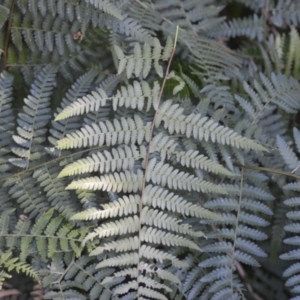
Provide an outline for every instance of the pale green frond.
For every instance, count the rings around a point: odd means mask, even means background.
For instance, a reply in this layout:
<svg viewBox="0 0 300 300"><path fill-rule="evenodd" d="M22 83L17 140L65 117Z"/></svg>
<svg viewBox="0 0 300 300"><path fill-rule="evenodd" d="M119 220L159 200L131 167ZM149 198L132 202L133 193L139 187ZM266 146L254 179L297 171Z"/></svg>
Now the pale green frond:
<svg viewBox="0 0 300 300"><path fill-rule="evenodd" d="M163 289L167 292L172 292L172 289L167 286L156 281L148 277L142 276L140 276L140 282L144 283L146 286L150 288Z"/></svg>
<svg viewBox="0 0 300 300"><path fill-rule="evenodd" d="M280 256L281 259L286 260L299 260L300 258L300 249L296 249L298 250L293 250L289 252L285 253L281 255Z"/></svg>
<svg viewBox="0 0 300 300"><path fill-rule="evenodd" d="M253 214L249 214L249 213L242 212L240 215L240 218L241 222L254 226L266 227L266 226L270 225L270 223L264 219Z"/></svg>
<svg viewBox="0 0 300 300"><path fill-rule="evenodd" d="M54 212L54 209L50 209L45 213L43 215L35 224L32 229L31 232L32 235L38 235L42 233L42 232L46 227L51 219L52 216Z"/></svg>
<svg viewBox="0 0 300 300"><path fill-rule="evenodd" d="M118 70L118 74L121 74L125 69L128 80L133 74L137 77L141 75L144 79L148 76L151 66L152 61L156 72L160 77L163 77L163 73L162 68L159 63L159 60L167 60L171 52L171 44L170 37L168 41L162 54L162 46L157 38L153 38L153 43L152 47L147 43L144 44L143 49L137 42L134 46L134 53L126 56L123 51L118 45L114 45L114 50L116 54L119 61Z"/></svg>
<svg viewBox="0 0 300 300"><path fill-rule="evenodd" d="M231 242L216 242L209 245L205 246L201 249L203 252L212 253L232 253L233 249L232 244Z"/></svg>
<svg viewBox="0 0 300 300"><path fill-rule="evenodd" d="M3 284L5 281L6 280L11 278L13 276L11 275L6 272L2 270L0 272L0 289L2 289L3 285Z"/></svg>
<svg viewBox="0 0 300 300"><path fill-rule="evenodd" d="M213 257L212 257L205 260L200 263L199 266L204 268L213 267L217 267L230 266L231 261L230 260L230 256L226 255L218 255Z"/></svg>
<svg viewBox="0 0 300 300"><path fill-rule="evenodd" d="M88 156L73 163L69 164L59 173L58 178L74 175L99 171L100 173L109 172L131 170L133 169L134 163L137 160L145 156L146 150L142 144L139 149L134 145L129 146L125 145L123 147L115 148L111 149L111 152L105 150L101 152L94 153L90 156Z"/></svg>
<svg viewBox="0 0 300 300"><path fill-rule="evenodd" d="M93 111L98 111L100 107L106 106L105 105L107 100L112 98L109 98L106 93L103 89L99 88L95 91L93 91L88 95L76 100L66 107L56 116L55 121L58 121L63 120L70 117L75 116Z"/></svg>
<svg viewBox="0 0 300 300"><path fill-rule="evenodd" d="M101 284L106 284L111 282L117 277L121 277L130 276L132 278L137 278L138 276L138 269L136 268L127 268L120 271L116 272L115 271L114 276L112 276L104 278Z"/></svg>
<svg viewBox="0 0 300 300"><path fill-rule="evenodd" d="M138 205L140 201L140 195L129 195L129 197L125 196L113 202L106 204L102 204L103 210L100 210L96 208L91 208L85 211L76 214L71 217L71 220L92 220L108 218L119 216L120 217L124 215L126 216L133 213L137 213Z"/></svg>
<svg viewBox="0 0 300 300"><path fill-rule="evenodd" d="M196 250L201 251L199 247L193 242L181 236L172 234L166 231L159 230L155 228L149 227L143 227L141 231L141 240L147 242L149 242L161 245L174 246L181 246Z"/></svg>
<svg viewBox="0 0 300 300"><path fill-rule="evenodd" d="M236 241L236 247L250 254L257 255L255 256L262 257L267 257L267 254L255 243L251 241L246 240L242 238L237 238Z"/></svg>
<svg viewBox="0 0 300 300"><path fill-rule="evenodd" d="M146 258L150 260L156 259L157 260L161 263L163 263L164 260L170 260L174 266L181 268L182 267L186 266L186 264L184 261L180 261L177 257L171 254L154 248L150 246L141 245L140 252L141 256Z"/></svg>
<svg viewBox="0 0 300 300"><path fill-rule="evenodd" d="M159 207L159 208L168 210L173 212L180 213L187 216L194 216L200 218L219 219L220 217L216 214L207 210L199 205L196 205L185 200L184 198L157 186L147 185L145 189L145 196L143 199L144 204L151 206L154 208Z"/></svg>
<svg viewBox="0 0 300 300"><path fill-rule="evenodd" d="M300 7L297 0L183 0L128 1L120 0L3 0L0 5L0 56L1 63L0 86L0 265L0 284L7 280L23 295L28 294L25 275L14 271L31 270L42 280L32 290L45 299L58 300L88 299L93 300L234 300L252 298L285 300L289 298L298 299L300 294L300 202L299 198L300 150L299 116L300 104ZM287 277L286 286L281 276ZM291 139L292 127L295 143Z"/></svg>
<svg viewBox="0 0 300 300"><path fill-rule="evenodd" d="M94 190L100 190L114 192L121 192L119 191L128 192L136 192L142 188L143 178L143 172L140 170L138 170L137 173L127 171L118 173L115 173L98 177L92 177L75 181L74 181L65 188L68 189L73 189Z"/></svg>
<svg viewBox="0 0 300 300"><path fill-rule="evenodd" d="M148 297L160 300L169 300L164 295L152 289L145 287L139 287L139 292L140 294L145 296ZM148 299L146 298L140 297L141 300Z"/></svg>
<svg viewBox="0 0 300 300"><path fill-rule="evenodd" d="M246 83L244 83L244 89L252 99L252 101L256 104L257 108L256 114L255 121L259 120L262 117L265 110L270 108L270 105L275 104L290 113L295 113L300 107L300 102L298 98L298 94L300 90L300 84L295 79L291 77L289 78L282 74L278 74L272 73L270 79L265 76L264 74L260 73L260 78L261 82L254 81L254 90Z"/></svg>
<svg viewBox="0 0 300 300"><path fill-rule="evenodd" d="M172 189L181 189L190 191L193 190L200 192L206 193L211 192L217 193L226 194L227 192L217 185L200 179L195 176L188 173L182 172L168 164L164 164L164 162L160 162L156 163L156 159L154 157L149 163L146 175L146 181L149 182L150 180L155 184L159 184L162 186L167 186Z"/></svg>
<svg viewBox="0 0 300 300"><path fill-rule="evenodd" d="M150 209L148 207L144 207L141 213L141 219L143 220L143 224L145 224L149 226L156 226L156 227L170 231L174 231L181 234L186 235L194 236L196 237L200 237L204 236L204 233L200 231L196 232L192 230L190 226L186 224L181 224L181 220L170 216L168 214L161 212L163 211Z"/></svg>
<svg viewBox="0 0 300 300"><path fill-rule="evenodd" d="M170 157L173 155L175 156L177 161L183 166L197 168L201 169L218 174L223 174L228 176L232 176L233 174L221 165L211 160L207 157L203 155L199 155L199 151L190 149L186 151L176 151L176 147L179 145L172 139L168 136L163 136L162 133L158 133L153 139L150 152L158 151L160 154L163 160L165 160L165 156Z"/></svg>
<svg viewBox="0 0 300 300"><path fill-rule="evenodd" d="M11 252L7 252L5 253L0 253L0 266L4 267L8 272L15 271L18 273L21 272L26 274L26 275L31 277L37 281L39 281L39 277L37 272L32 268L32 266L26 263L18 261L18 257L12 257L12 253ZM6 272L4 277L8 277Z"/></svg>
<svg viewBox="0 0 300 300"><path fill-rule="evenodd" d="M180 162L182 166L197 168L217 174L222 174L228 176L233 176L233 173L228 170L221 165L213 161L207 157L201 154L199 156L199 151L189 150L187 151L177 152L173 154L175 154L178 162Z"/></svg>
<svg viewBox="0 0 300 300"><path fill-rule="evenodd" d="M293 198L287 199L284 201L284 205L285 204L292 207L299 206L300 206L300 197L295 197Z"/></svg>
<svg viewBox="0 0 300 300"><path fill-rule="evenodd" d="M116 235L120 235L128 233L132 233L138 231L139 229L139 220L137 216L133 216L135 217L130 217L121 219L114 222L108 222L97 228L95 228L94 232L88 234L83 241L84 244L88 241L92 240L97 237L100 238L108 236Z"/></svg>
<svg viewBox="0 0 300 300"><path fill-rule="evenodd" d="M277 136L276 139L278 148L279 148L280 153L288 167L293 170L294 169L298 166L300 165L300 161L291 148L283 138L279 136Z"/></svg>
<svg viewBox="0 0 300 300"><path fill-rule="evenodd" d="M129 253L118 255L112 258L109 258L104 260L98 264L97 263L96 268L102 268L112 266L123 266L136 265L138 262L138 253L136 252L129 252Z"/></svg>
<svg viewBox="0 0 300 300"><path fill-rule="evenodd" d="M264 38L265 25L265 21L264 17L254 14L250 17L242 18L240 19L236 18L231 21L222 23L222 24L216 27L211 30L210 36L217 37L222 37L233 38L241 36L245 36L251 39L256 39L260 42L262 42Z"/></svg>
<svg viewBox="0 0 300 300"><path fill-rule="evenodd" d="M282 26L284 23L290 25L295 25L299 24L300 5L297 1L295 2L287 2L283 0L280 0L274 4L271 19L274 25L278 26Z"/></svg>
<svg viewBox="0 0 300 300"><path fill-rule="evenodd" d="M204 205L205 208L213 210L215 209L219 209L227 211L229 210L233 210L237 211L238 209L238 202L236 199L228 198L219 198L221 199L217 199L206 202Z"/></svg>
<svg viewBox="0 0 300 300"><path fill-rule="evenodd" d="M283 276L288 277L294 275L300 271L300 263L295 263L297 264L294 264L290 267L284 271Z"/></svg>
<svg viewBox="0 0 300 300"><path fill-rule="evenodd" d="M138 288L138 282L135 280L131 281L130 281L124 284L119 285L114 291L114 295L123 294L127 294L131 288L132 289L137 290Z"/></svg>
<svg viewBox="0 0 300 300"><path fill-rule="evenodd" d="M243 189L243 195L247 197L252 198L269 201L271 201L275 199L273 195L262 189L258 187L253 186L248 184L244 184ZM234 195L236 196L240 194L240 189L239 185L235 184L237 185L222 184L221 186L227 191L229 195Z"/></svg>
<svg viewBox="0 0 300 300"><path fill-rule="evenodd" d="M245 209L247 209L256 213L256 212L260 212L269 215L273 215L273 211L265 204L260 202L261 201L257 201L249 199L243 199L242 204L241 206Z"/></svg>
<svg viewBox="0 0 300 300"><path fill-rule="evenodd" d="M139 242L137 236L136 236L134 237L133 237L122 239L104 244L104 246L95 248L94 250L90 252L90 255L99 255L103 253L105 251L110 251L112 250L118 252L127 252L133 250L137 250L139 246Z"/></svg>
<svg viewBox="0 0 300 300"><path fill-rule="evenodd" d="M102 146L106 144L107 146L119 144L134 144L136 143L141 144L145 140L149 140L149 125L144 126L142 119L137 115L135 115L134 118L121 118L121 120L115 119L111 122L112 121L101 122L97 124L86 125L79 130L72 133L66 135L66 137L62 139L57 142L57 149L65 149L85 147Z"/></svg>
<svg viewBox="0 0 300 300"><path fill-rule="evenodd" d="M285 186L282 187L286 190L300 191L300 183L298 182L293 182L295 183L290 183L285 185Z"/></svg>
<svg viewBox="0 0 300 300"><path fill-rule="evenodd" d="M158 276L159 278L168 280L169 281L174 283L179 284L180 282L177 276L170 272L161 268L154 269L154 266L143 262L140 262L139 268L142 270L146 270L146 272L150 274L154 274Z"/></svg>
<svg viewBox="0 0 300 300"><path fill-rule="evenodd" d="M13 113L12 106L13 102L12 91L13 78L8 73L4 72L0 74L0 152L1 156L0 161L0 174L9 169L7 162L6 154L9 152L6 148L12 141L12 137L14 125L13 122L14 119L12 113ZM1 17L1 5L0 7L0 19ZM1 18L0 20L0 29L1 27Z"/></svg>
<svg viewBox="0 0 300 300"><path fill-rule="evenodd" d="M222 125L220 125L207 117L203 117L199 114L183 115L183 108L180 108L178 104L172 105L172 100L167 100L162 105L159 110L158 116L155 124L157 128L163 120L164 122L164 126L169 132L171 134L175 133L180 134L184 134L188 137L192 136L196 139L203 140L207 142L210 140L214 143L216 142L225 145L229 145L238 148L250 149L264 151L268 151L267 149L256 142L247 138L243 137L231 129Z"/></svg>
<svg viewBox="0 0 300 300"><path fill-rule="evenodd" d="M39 74L31 86L30 95L24 99L25 104L23 107L23 112L18 114L18 121L19 127L17 127L17 131L18 135L14 135L13 138L18 147L14 147L12 150L16 155L22 158L23 164L20 163L19 159L11 158L10 162L19 166L24 166L26 169L29 165L30 161L40 159L42 156L41 151L42 147L41 145L45 140L45 134L47 131L46 127L51 117L50 100L51 91L52 91L55 85L55 77L58 67L49 65L45 67Z"/></svg>
<svg viewBox="0 0 300 300"><path fill-rule="evenodd" d="M11 10L6 7L2 5L0 5L0 29L2 28L8 17L10 12L10 11Z"/></svg>
<svg viewBox="0 0 300 300"><path fill-rule="evenodd" d="M137 82L139 81L134 81L132 85L124 86L121 87L114 96L108 97L106 93L103 89L99 88L92 92L88 95L73 102L65 108L56 116L55 120L57 121L65 119L70 117L79 115L90 112L97 111L102 107L106 105L109 100L111 102L115 111L119 107L131 108L134 109L143 110L146 103L146 110L148 111L151 107L153 102L157 102L157 98L160 91L160 86L157 81L153 83L153 87L152 89L146 81Z"/></svg>
<svg viewBox="0 0 300 300"><path fill-rule="evenodd" d="M0 237L8 232L9 224L9 218L11 214L16 210L12 208L10 209L8 209L3 212L0 217Z"/></svg>
<svg viewBox="0 0 300 300"><path fill-rule="evenodd" d="M296 128L294 126L293 131L293 133L295 141L295 143L297 147L298 153L300 153L300 131Z"/></svg>
<svg viewBox="0 0 300 300"><path fill-rule="evenodd" d="M96 8L101 10L108 14L109 14L120 20L124 19L120 11L119 10L111 1L107 0L85 0L85 2L89 3L95 6Z"/></svg>

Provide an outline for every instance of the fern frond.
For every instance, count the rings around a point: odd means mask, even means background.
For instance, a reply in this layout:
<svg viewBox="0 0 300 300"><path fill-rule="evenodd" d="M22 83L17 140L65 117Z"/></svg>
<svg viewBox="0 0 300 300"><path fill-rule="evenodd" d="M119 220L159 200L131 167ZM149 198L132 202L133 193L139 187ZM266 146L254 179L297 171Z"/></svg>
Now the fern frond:
<svg viewBox="0 0 300 300"><path fill-rule="evenodd" d="M190 191L193 190L200 192L212 192L217 193L226 194L226 191L225 191L217 185L210 183L211 182L206 182L188 173L182 172L168 164L161 162L156 163L156 159L152 159L149 163L148 170L147 168L146 179L148 183L150 180L155 184L159 184L162 186L167 186L172 189L182 189Z"/></svg>
<svg viewBox="0 0 300 300"><path fill-rule="evenodd" d="M91 154L93 155L82 159L70 164L62 170L58 176L58 178L62 178L62 177L98 171L102 173L105 172L109 172L131 170L133 169L134 163L137 160L144 157L146 152L146 151L142 144L138 150L136 146L133 145L129 146L125 145L116 149L111 149L111 152L107 151L99 152Z"/></svg>
<svg viewBox="0 0 300 300"><path fill-rule="evenodd" d="M168 129L169 133L173 135L173 132L184 134L188 137L193 136L195 139L207 141L217 142L224 145L230 145L237 148L253 149L254 150L267 151L266 148L251 140L241 136L232 130L209 119L207 117L203 117L199 114L192 114L185 116L182 114L183 110L178 104L171 105L173 101L169 100L164 102L160 108L155 124L157 128L163 119L165 128Z"/></svg>
<svg viewBox="0 0 300 300"><path fill-rule="evenodd" d="M94 250L90 252L90 255L99 255L103 253L105 251L109 251L113 250L117 252L122 252L126 251L126 252L134 250L137 250L139 246L138 242L138 238L135 236L136 237L132 237L119 240L104 244L103 247L98 247L94 249Z"/></svg>
<svg viewBox="0 0 300 300"><path fill-rule="evenodd" d="M99 210L95 208L92 208L82 212L76 214L71 217L71 220L91 220L107 218L111 217L120 216L120 217L124 215L126 216L133 213L136 213L138 204L140 201L140 196L138 195L129 195L128 197L126 196L108 204L103 204L103 210Z"/></svg>
<svg viewBox="0 0 300 300"><path fill-rule="evenodd" d="M136 192L142 188L143 171L139 170L138 169L137 173L127 171L118 173L114 173L109 175L105 175L98 177L93 177L74 181L65 188L67 189L80 189L95 190L99 190L115 192L121 192L119 191L128 192Z"/></svg>
<svg viewBox="0 0 300 300"><path fill-rule="evenodd" d="M12 139L11 131L14 125L13 123L14 117L13 119L12 111L11 107L13 98L12 97L12 88L13 78L6 73L1 73L0 78L0 152L1 156L0 161L0 173L5 173L3 172L9 169L7 161L4 157L7 151L5 147L9 145ZM0 7L0 16L1 14L1 5Z"/></svg>
<svg viewBox="0 0 300 300"><path fill-rule="evenodd" d="M175 218L168 215L158 210L149 209L148 207L144 207L141 214L141 218L144 220L143 223L149 226L155 226L159 228L164 229L185 235L187 235L199 237L204 236L204 233L200 231L201 232L194 232L188 225L180 224L181 223L180 219Z"/></svg>
<svg viewBox="0 0 300 300"><path fill-rule="evenodd" d="M298 93L300 90L300 85L295 79L291 77L289 78L282 74L278 74L272 73L270 80L264 75L260 72L260 77L261 83L254 81L254 90L246 83L244 83L244 88L247 93L251 98L257 109L256 115L254 121L256 121L263 117L262 115L265 110L270 108L270 104L275 104L283 109L287 112L291 113L295 113L300 107L300 102L298 97Z"/></svg>
<svg viewBox="0 0 300 300"><path fill-rule="evenodd" d="M171 254L154 248L150 246L148 246L142 245L140 251L140 255L150 260L156 259L157 260L161 263L163 263L164 260L170 260L173 265L180 268L186 266L186 263L182 261L181 261L175 256Z"/></svg>
<svg viewBox="0 0 300 300"><path fill-rule="evenodd" d="M96 268L102 268L110 266L121 266L136 265L138 262L138 257L139 259L137 252L129 252L129 253L118 255L112 258L106 259L101 262L98 264L97 264Z"/></svg>
<svg viewBox="0 0 300 300"><path fill-rule="evenodd" d="M112 105L115 111L119 107L123 107L141 110L144 109L145 102L147 102L146 107L147 112L153 103L157 103L157 98L160 91L160 86L157 81L153 83L153 88L150 88L149 84L145 80L140 83L134 80L133 85L129 85L125 87L121 87L114 96L108 97L106 93L103 89L99 88L95 91L88 95L74 102L63 110L57 115L55 120L57 121L92 111L98 111L102 107L106 105L108 101L112 102Z"/></svg>
<svg viewBox="0 0 300 300"><path fill-rule="evenodd" d="M276 139L277 143L280 153L288 167L293 170L294 169L298 166L300 165L300 162L294 152L283 139L279 136L277 136Z"/></svg>
<svg viewBox="0 0 300 300"><path fill-rule="evenodd" d="M119 61L118 70L118 74L121 74L125 69L126 71L127 78L130 78L134 74L137 78L141 75L144 79L147 77L151 68L152 61L153 61L155 70L157 74L161 77L163 77L163 72L162 67L159 63L159 60L167 60L171 54L172 48L172 41L169 36L166 45L163 50L158 38L153 38L153 49L151 49L151 46L147 43L144 44L143 49L139 43L135 43L134 48L134 54L127 56L123 53L123 50L118 46L114 44L114 50L116 54Z"/></svg>
<svg viewBox="0 0 300 300"><path fill-rule="evenodd" d="M95 6L96 8L101 10L111 15L120 20L124 19L123 18L120 11L118 9L114 4L107 0L85 0L85 2L89 3Z"/></svg>
<svg viewBox="0 0 300 300"><path fill-rule="evenodd" d="M144 126L142 119L139 116L135 115L134 118L121 118L121 120L115 119L111 122L112 121L101 122L98 124L87 125L80 130L66 135L66 137L57 142L57 149L65 149L91 146L102 146L106 143L108 145L122 144L123 143L127 144L129 143L134 144L136 143L141 144L144 139L149 140L149 126Z"/></svg>
<svg viewBox="0 0 300 300"><path fill-rule="evenodd" d="M199 155L199 151L190 149L186 151L177 151L175 150L178 144L168 136L163 136L160 132L152 140L150 152L152 153L158 151L162 157L162 160L164 160L166 155L169 157L175 156L176 160L183 166L197 168L209 171L218 174L222 174L232 176L233 174L221 165L211 160L203 155Z"/></svg>
<svg viewBox="0 0 300 300"><path fill-rule="evenodd" d="M6 272L1 270L0 273L0 289L2 289L4 281L7 279L11 278L12 276L10 275Z"/></svg>
<svg viewBox="0 0 300 300"><path fill-rule="evenodd" d="M290 25L298 25L299 23L300 11L300 7L299 3L295 2L291 2L287 3L285 1L281 0L277 2L278 3L274 7L273 13L271 19L273 23L277 26L282 26L284 22Z"/></svg>
<svg viewBox="0 0 300 300"><path fill-rule="evenodd" d="M0 253L0 265L8 270L8 272L15 270L17 273L22 272L36 280L39 281L39 277L37 273L33 270L32 266L28 265L27 263L21 262L18 261L18 258L11 258L12 254L11 252L8 252L4 253ZM6 277L8 277L7 273L2 274Z"/></svg>
<svg viewBox="0 0 300 300"><path fill-rule="evenodd" d="M188 247L188 248L200 251L200 248L193 242L187 239L177 235L172 234L166 231L159 230L155 228L149 227L143 227L141 231L141 240L147 242L149 242L157 244L161 244L171 246L175 246L175 245L179 246Z"/></svg>
<svg viewBox="0 0 300 300"><path fill-rule="evenodd" d="M8 8L2 5L0 5L0 29L1 29L8 18L10 11Z"/></svg>
<svg viewBox="0 0 300 300"><path fill-rule="evenodd" d="M97 237L101 238L102 237L120 234L126 234L127 232L131 233L139 230L138 224L139 226L139 220L137 216L132 217L124 218L118 221L114 222L109 222L102 225L102 226L95 229L94 232L87 235L83 242L84 243Z"/></svg>
<svg viewBox="0 0 300 300"><path fill-rule="evenodd" d="M238 19L234 19L231 21L222 23L221 25L215 28L211 31L210 36L217 37L226 37L231 38L229 37L245 36L251 39L257 39L260 43L264 39L265 21L264 17L254 14L253 16L246 18Z"/></svg>
<svg viewBox="0 0 300 300"><path fill-rule="evenodd" d="M188 216L194 216L199 218L220 219L218 215L207 210L198 205L193 204L188 202L184 198L157 186L147 185L145 189L145 196L143 200L145 205L150 205L155 208L157 207Z"/></svg>
<svg viewBox="0 0 300 300"><path fill-rule="evenodd" d="M54 87L55 83L55 75L58 67L48 66L43 69L31 87L31 95L24 100L26 104L23 108L24 113L19 113L18 123L20 127L17 127L18 136L14 134L13 139L19 147L13 147L12 151L21 158L21 160L12 158L9 161L25 168L28 168L30 160L36 160L41 158L41 145L45 138L44 136L47 130L46 126L50 118L50 97L51 91Z"/></svg>

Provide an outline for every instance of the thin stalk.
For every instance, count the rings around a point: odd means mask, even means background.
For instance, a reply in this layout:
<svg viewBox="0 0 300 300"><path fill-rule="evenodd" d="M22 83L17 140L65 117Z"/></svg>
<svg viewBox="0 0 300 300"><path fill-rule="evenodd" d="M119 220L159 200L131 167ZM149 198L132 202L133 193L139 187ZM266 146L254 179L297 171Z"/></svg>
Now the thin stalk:
<svg viewBox="0 0 300 300"><path fill-rule="evenodd" d="M165 74L161 88L158 97L158 102L157 106L158 108L155 113L152 122L150 129L150 135L149 142L144 165L145 166L142 186L141 193L141 199L139 205L139 237L138 258L138 262L137 266L139 272L140 264L140 260L141 238L141 229L142 225L141 218L142 216L143 202L145 195L146 175L148 167L150 152L151 146L151 142L153 134L155 123L155 121L159 111L159 105L160 105L163 92L169 72L172 60L176 49L176 45L178 36L179 26L177 26L176 29L175 39L173 48L170 56ZM137 283L139 286L139 275L137 279ZM137 296L139 299L139 294Z"/></svg>

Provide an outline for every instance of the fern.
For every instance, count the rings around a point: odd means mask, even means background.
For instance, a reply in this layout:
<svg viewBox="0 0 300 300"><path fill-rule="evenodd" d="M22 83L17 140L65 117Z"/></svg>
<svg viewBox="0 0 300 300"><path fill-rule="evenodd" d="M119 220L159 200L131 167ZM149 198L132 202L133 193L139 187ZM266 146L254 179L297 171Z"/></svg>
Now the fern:
<svg viewBox="0 0 300 300"><path fill-rule="evenodd" d="M0 100L0 286L15 285L26 280L26 287L33 286L31 279L39 283L29 292L20 285L15 287L25 299L30 294L43 299L165 300L226 299L297 299L299 292L299 199L300 149L299 118L299 6L297 1L201 0L165 1L73 0L4 0L0 5L0 53L1 57Z"/></svg>

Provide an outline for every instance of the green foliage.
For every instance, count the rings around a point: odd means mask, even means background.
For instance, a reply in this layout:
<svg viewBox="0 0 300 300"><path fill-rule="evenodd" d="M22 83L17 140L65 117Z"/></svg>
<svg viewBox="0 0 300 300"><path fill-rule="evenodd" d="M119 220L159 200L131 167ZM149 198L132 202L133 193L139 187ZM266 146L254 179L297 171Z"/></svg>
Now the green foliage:
<svg viewBox="0 0 300 300"><path fill-rule="evenodd" d="M300 175L300 100L299 51L300 7L297 1L199 0L130 1L118 0L3 0L0 6L0 53L1 57L0 102L0 287L20 272L39 282L46 299L150 300L295 299L300 297L299 205Z"/></svg>

